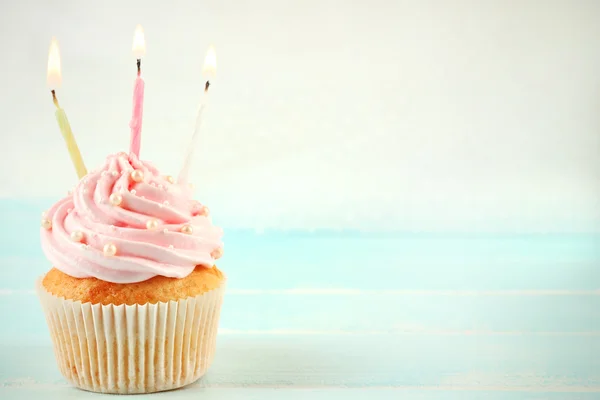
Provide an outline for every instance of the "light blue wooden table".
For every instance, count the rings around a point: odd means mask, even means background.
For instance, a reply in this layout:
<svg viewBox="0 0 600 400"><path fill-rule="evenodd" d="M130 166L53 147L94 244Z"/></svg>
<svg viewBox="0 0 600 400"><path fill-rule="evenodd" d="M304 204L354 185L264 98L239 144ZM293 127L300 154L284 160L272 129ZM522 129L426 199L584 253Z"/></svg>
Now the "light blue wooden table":
<svg viewBox="0 0 600 400"><path fill-rule="evenodd" d="M230 276L215 361L206 377L187 389L150 396L177 399L366 399L600 399L600 235L397 235L320 232L307 233L295 232L262 233L230 230L226 232L226 255L219 266ZM100 398L67 385L56 367L44 318L32 289L35 278L50 268L40 251L37 227L42 203L9 202L0 201L3 231L0 243L0 399L45 399Z"/></svg>

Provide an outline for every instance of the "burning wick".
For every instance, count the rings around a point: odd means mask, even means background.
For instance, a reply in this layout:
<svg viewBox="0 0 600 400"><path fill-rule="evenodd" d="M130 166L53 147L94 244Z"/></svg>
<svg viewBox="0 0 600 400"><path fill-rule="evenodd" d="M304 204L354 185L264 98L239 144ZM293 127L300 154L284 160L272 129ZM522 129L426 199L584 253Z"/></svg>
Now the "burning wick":
<svg viewBox="0 0 600 400"><path fill-rule="evenodd" d="M58 100L56 94L55 89L51 90L52 98L53 98L53 102L57 109L60 108Z"/></svg>

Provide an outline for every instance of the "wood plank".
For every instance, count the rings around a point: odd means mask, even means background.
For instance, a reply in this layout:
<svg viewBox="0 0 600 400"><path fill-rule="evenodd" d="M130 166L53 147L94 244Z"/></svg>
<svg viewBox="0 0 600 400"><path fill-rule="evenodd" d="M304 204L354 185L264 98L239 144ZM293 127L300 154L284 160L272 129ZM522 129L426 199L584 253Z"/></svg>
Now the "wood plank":
<svg viewBox="0 0 600 400"><path fill-rule="evenodd" d="M595 291L600 289L600 261L562 262L549 261L545 262L517 262L492 260L451 265L450 260L433 264L425 264L417 259L398 262L386 261L383 255L369 257L369 262L359 266L359 256L352 261L337 260L327 261L316 259L309 263L302 263L297 260L267 256L268 248L263 249L266 255L261 259L242 258L234 253L243 249L233 247L235 243L227 242L227 246L232 249L218 266L228 275L228 287L238 290L253 289L271 290L290 289L353 289L376 290L431 290L446 291L453 290L476 291L547 290L572 290ZM34 256L4 255L0 257L0 295L6 290L32 290L35 280L50 269L48 262L41 254ZM31 254L42 251L35 247L30 249Z"/></svg>
<svg viewBox="0 0 600 400"><path fill-rule="evenodd" d="M413 389L426 388L453 391L573 392L600 392L600 337L540 336L518 335L514 336L422 335L220 335L218 342L217 357L207 376L196 384L197 388L272 388L281 387L301 389L308 388L390 388ZM47 345L4 345L0 346L0 387L39 389L65 384L57 369L51 347Z"/></svg>
<svg viewBox="0 0 600 400"><path fill-rule="evenodd" d="M600 290L600 235L545 235L489 236L384 235L343 232L333 235L322 233L306 235L296 232L283 232L261 235L252 232L231 230L225 232L226 255L218 264L229 276L229 287L239 289L340 288L348 289L397 290ZM34 279L51 268L40 249L36 221L31 230L31 241L24 241L19 234L4 235L0 241L0 275L1 289L31 289ZM24 228L15 226L13 230L8 228L3 232L20 232Z"/></svg>
<svg viewBox="0 0 600 400"><path fill-rule="evenodd" d="M343 295L335 294L245 294L226 294L220 325L223 332L281 331L336 332L366 332L397 333L414 332L426 334L433 333L466 333L484 335L499 335L525 333L550 334L563 332L578 335L600 335L600 295L464 295L458 294L436 295L390 294ZM37 295L19 292L0 296L0 313L6 323L0 325L0 340L11 340L42 341L47 339L47 329Z"/></svg>
<svg viewBox="0 0 600 400"><path fill-rule="evenodd" d="M392 388L364 389L350 388L306 389L274 388L204 388L193 386L174 391L145 395L136 395L134 399L163 399L184 400L188 399L219 400L299 400L303 399L320 400L394 400L398 399L409 400L478 400L482 399L491 400L598 400L598 392L587 393L583 392L512 391L502 390L496 391L472 389L454 389L450 390L434 387L417 389L411 388ZM21 387L0 387L0 395L6 400L43 398L48 400L79 399L93 398L97 400L99 395L78 390L66 385L51 385L29 386L25 381Z"/></svg>

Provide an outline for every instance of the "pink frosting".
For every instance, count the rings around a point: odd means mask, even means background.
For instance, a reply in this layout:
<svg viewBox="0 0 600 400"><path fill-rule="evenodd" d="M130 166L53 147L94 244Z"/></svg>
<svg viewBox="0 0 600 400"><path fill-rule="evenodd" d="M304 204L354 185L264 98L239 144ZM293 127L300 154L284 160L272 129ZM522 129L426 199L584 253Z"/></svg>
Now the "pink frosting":
<svg viewBox="0 0 600 400"><path fill-rule="evenodd" d="M92 277L115 283L131 283L143 281L158 275L177 278L187 277L197 265L212 267L222 245L222 229L213 226L208 216L201 215L204 206L192 199L190 187L171 183L148 162L138 160L136 156L120 153L109 156L101 169L90 173L79 182L72 194L55 204L47 213L46 218L52 222L51 229L41 228L41 239L43 251L55 267L68 275L79 278ZM137 183L132 180L131 173L136 168L144 173L144 181ZM114 192L122 195L122 203L117 206L110 204L109 199ZM114 256L104 254L103 249L106 244L115 244L117 251ZM74 241L70 236L76 230L83 234L82 242ZM152 219L158 222L158 229L147 229L147 222ZM181 232L183 225L190 225L193 230L191 234Z"/></svg>

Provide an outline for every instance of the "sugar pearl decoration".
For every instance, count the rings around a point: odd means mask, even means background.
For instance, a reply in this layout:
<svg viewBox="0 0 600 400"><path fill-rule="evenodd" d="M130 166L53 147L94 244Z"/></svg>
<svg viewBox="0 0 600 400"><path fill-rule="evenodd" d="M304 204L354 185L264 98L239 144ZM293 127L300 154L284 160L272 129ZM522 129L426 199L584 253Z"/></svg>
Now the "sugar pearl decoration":
<svg viewBox="0 0 600 400"><path fill-rule="evenodd" d="M164 228L163 231L164 234L166 234L170 231L166 228Z"/></svg>
<svg viewBox="0 0 600 400"><path fill-rule="evenodd" d="M113 177L117 177L118 176L118 172L115 170L114 169L111 173L111 174Z"/></svg>
<svg viewBox="0 0 600 400"><path fill-rule="evenodd" d="M122 202L123 198L122 197L119 193L112 193L109 198L109 201L111 205L115 206L119 206Z"/></svg>
<svg viewBox="0 0 600 400"><path fill-rule="evenodd" d="M170 183L173 184L175 181L173 177L169 175L164 178Z"/></svg>
<svg viewBox="0 0 600 400"><path fill-rule="evenodd" d="M193 227L190 225L186 224L181 227L181 232L185 234L192 234L193 232Z"/></svg>
<svg viewBox="0 0 600 400"><path fill-rule="evenodd" d="M41 220L41 225L44 229L49 230L52 228L52 221L46 218L45 218Z"/></svg>
<svg viewBox="0 0 600 400"><path fill-rule="evenodd" d="M154 230L158 228L158 221L155 219L149 219L146 223L146 228L149 230Z"/></svg>
<svg viewBox="0 0 600 400"><path fill-rule="evenodd" d="M217 248L211 252L211 257L216 260L217 259L218 259L223 255L223 251L222 248Z"/></svg>
<svg viewBox="0 0 600 400"><path fill-rule="evenodd" d="M144 178L144 174L142 170L137 169L130 173L130 175L132 180L139 183L140 182L142 182Z"/></svg>
<svg viewBox="0 0 600 400"><path fill-rule="evenodd" d="M117 250L116 246L112 243L107 243L103 248L103 254L106 256L110 257L116 255L117 251Z"/></svg>
<svg viewBox="0 0 600 400"><path fill-rule="evenodd" d="M81 242L83 239L83 233L80 231L72 231L70 235L71 240L75 242Z"/></svg>
<svg viewBox="0 0 600 400"><path fill-rule="evenodd" d="M172 244L167 247L170 249L174 249L174 244L173 246Z"/></svg>
<svg viewBox="0 0 600 400"><path fill-rule="evenodd" d="M209 214L209 210L208 207L204 206L202 206L199 212L199 215L206 216L210 215Z"/></svg>

